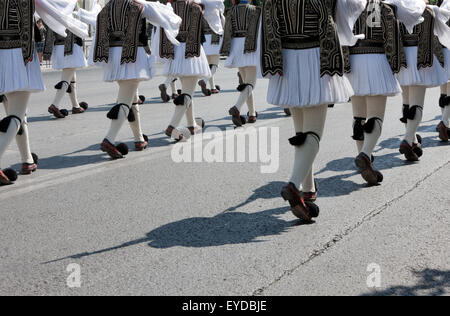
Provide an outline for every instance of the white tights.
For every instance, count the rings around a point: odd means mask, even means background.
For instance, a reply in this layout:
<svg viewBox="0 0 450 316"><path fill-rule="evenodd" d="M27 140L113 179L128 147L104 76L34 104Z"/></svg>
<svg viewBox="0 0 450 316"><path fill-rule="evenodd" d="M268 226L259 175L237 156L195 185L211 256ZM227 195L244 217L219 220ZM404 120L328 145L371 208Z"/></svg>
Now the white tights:
<svg viewBox="0 0 450 316"><path fill-rule="evenodd" d="M296 133L306 133L311 132L316 134L317 136L310 134L308 135L304 144L300 146L295 146L295 158L292 176L290 181L300 189L301 185L304 192L315 192L316 190L314 183L313 169L313 165L319 151L320 145L320 141L317 137L322 138L328 109L328 105L320 105L320 106L308 108L291 108L292 116Z"/></svg>
<svg viewBox="0 0 450 316"><path fill-rule="evenodd" d="M184 115L186 115L187 123L187 127L196 127L197 125L194 116L194 105L193 98L195 91L198 77L181 77L180 79L182 86L182 93L187 95L184 101L184 105L174 107L176 108L171 121L169 125L175 128L179 127L179 126Z"/></svg>
<svg viewBox="0 0 450 316"><path fill-rule="evenodd" d="M125 104L129 106L134 112L136 118L135 122L130 122L130 126L132 130L134 135L135 141L143 141L143 136L141 130L139 108L137 104L133 104L135 100L136 94L139 84L139 80L126 80L122 81L118 81L119 86L119 90L117 102L119 104ZM114 144L116 138L125 121L126 121L129 113L129 109L125 106L121 106L119 113L118 118L114 120L111 120L111 125L108 133L106 139L113 144Z"/></svg>
<svg viewBox="0 0 450 316"><path fill-rule="evenodd" d="M248 86L241 92L239 97L235 106L240 112L243 105L247 102L248 107L250 116L256 116L256 109L255 111L253 92L256 86L257 80L257 68L253 66L249 67L238 68L241 75L244 84L249 84L252 86Z"/></svg>
<svg viewBox="0 0 450 316"><path fill-rule="evenodd" d="M60 108L62 100L70 85L71 91L69 95L73 108L80 108L77 96L76 72L77 71L73 67L72 69L66 69L62 70L61 82L63 82L61 89L57 90L53 103L52 103L55 107Z"/></svg>
<svg viewBox="0 0 450 316"><path fill-rule="evenodd" d="M409 108L416 107L416 113L414 119L408 118L406 126L406 132L404 140L411 146L417 141L416 137L419 126L422 121L423 115L423 110L426 91L427 88L423 86L410 86L408 87L402 87L403 91L403 104L411 106Z"/></svg>
<svg viewBox="0 0 450 316"><path fill-rule="evenodd" d="M12 116L18 117L21 121L17 120L16 118L12 118L6 133L0 132L0 162L6 150L14 138L17 137L17 134L25 117L30 96L30 92L14 92L12 93L6 94L7 104L5 108L7 117ZM28 132L25 136L25 132L18 142L19 147L24 159L25 149L22 153L23 143L25 140L28 144ZM27 162L31 163L33 161L32 157L26 157ZM29 144L28 147L27 145L29 152Z"/></svg>
<svg viewBox="0 0 450 316"><path fill-rule="evenodd" d="M374 130L370 133L364 132L364 141L357 141L358 153L363 153L370 157L371 157L376 146L381 136L386 107L387 97L385 96L369 96L365 97L355 96L352 99L354 117L365 118L367 123L370 119L371 120L375 119Z"/></svg>

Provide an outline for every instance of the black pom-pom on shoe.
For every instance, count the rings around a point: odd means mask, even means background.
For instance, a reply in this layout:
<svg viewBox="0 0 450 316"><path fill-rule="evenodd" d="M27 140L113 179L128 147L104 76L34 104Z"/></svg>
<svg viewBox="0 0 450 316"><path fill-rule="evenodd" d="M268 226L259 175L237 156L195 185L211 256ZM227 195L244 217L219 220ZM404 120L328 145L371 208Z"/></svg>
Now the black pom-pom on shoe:
<svg viewBox="0 0 450 316"><path fill-rule="evenodd" d="M121 143L117 145L116 148L120 153L124 156L128 155L129 151L129 147L124 143Z"/></svg>
<svg viewBox="0 0 450 316"><path fill-rule="evenodd" d="M8 178L11 182L15 182L18 178L18 173L14 170L10 168L3 170L3 172Z"/></svg>

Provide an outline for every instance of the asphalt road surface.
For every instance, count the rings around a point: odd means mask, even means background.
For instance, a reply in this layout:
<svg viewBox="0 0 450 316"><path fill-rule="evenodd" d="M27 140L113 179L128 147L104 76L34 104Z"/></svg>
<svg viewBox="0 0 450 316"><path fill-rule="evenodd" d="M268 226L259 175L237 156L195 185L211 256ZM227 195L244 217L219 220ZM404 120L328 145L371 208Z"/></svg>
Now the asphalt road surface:
<svg viewBox="0 0 450 316"><path fill-rule="evenodd" d="M424 139L425 154L420 163L406 163L397 150L404 128L400 123L401 97L390 98L381 144L377 149L375 166L384 173L385 181L381 186L368 188L353 166L356 149L352 138L352 117L350 104L339 105L330 110L325 134L315 168L320 190L321 215L315 224L305 226L291 214L288 206L279 196L280 189L289 178L293 161L293 149L286 140L294 134L292 123L280 109L269 105L265 101L267 81L258 82L255 98L260 118L255 126L224 133L231 123L227 110L236 100L237 75L234 71L220 69L216 82L222 86L222 94L207 98L200 95L195 99L196 115L204 118L209 129L205 134L215 140L218 151L207 151L213 140L194 137L192 146L197 153L214 152L217 162L206 154L195 162L177 162L185 148L176 147L162 132L168 124L175 105L159 103L157 87L163 78L158 77L139 88L148 98L141 111L144 132L150 137L150 148L141 153L132 152L122 161L110 161L98 148L110 124L105 115L116 99L117 85L102 82L102 72L95 68L78 72L79 99L90 103L87 114L55 120L46 113L54 94L53 86L59 81L59 73L45 73L47 92L32 96L29 115L32 150L40 156L40 169L32 176L20 177L14 186L0 187L0 295L258 295L365 295L381 294L422 295L450 295L450 194L450 145L439 142L435 128L439 121L439 89L431 89L427 94L424 119L420 132ZM245 133L252 133L254 127L260 134L257 148L263 153L272 153L270 161L260 154L253 163L249 152L242 162L221 162L220 149L233 161L235 146L227 141ZM12 166L18 169L20 160L16 145L12 143L2 162L2 168ZM132 146L131 130L125 125L118 138ZM260 145L268 138L269 151ZM263 137L268 128L270 137Z"/></svg>

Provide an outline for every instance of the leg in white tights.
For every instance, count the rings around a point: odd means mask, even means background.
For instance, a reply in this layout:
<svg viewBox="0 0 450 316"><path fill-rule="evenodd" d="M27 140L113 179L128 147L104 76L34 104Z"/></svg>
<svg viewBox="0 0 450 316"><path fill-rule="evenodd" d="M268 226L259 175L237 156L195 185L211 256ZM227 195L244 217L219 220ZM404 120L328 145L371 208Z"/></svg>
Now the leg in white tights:
<svg viewBox="0 0 450 316"><path fill-rule="evenodd" d="M3 119L0 123L0 129L4 129L0 133L0 161L9 145L16 136L20 128L21 124L25 117L30 96L30 92L14 92L5 95L8 101L7 113L7 117Z"/></svg>
<svg viewBox="0 0 450 316"><path fill-rule="evenodd" d="M423 117L423 109L426 91L426 87L420 86L410 86L409 89L409 100L410 108L408 112L407 121L406 132L404 140L411 146L416 142L416 136L418 129Z"/></svg>
<svg viewBox="0 0 450 316"><path fill-rule="evenodd" d="M75 69L63 69L62 74L61 80L57 85L57 91L54 100L52 104L57 108L59 109L61 107L61 103L64 96L67 92L69 88L70 84L73 79L75 75Z"/></svg>
<svg viewBox="0 0 450 316"><path fill-rule="evenodd" d="M34 162L30 148L29 141L29 137L28 126L27 117L25 116L21 125L21 135L17 134L16 138L16 142L21 156L22 162L23 163L31 164L34 163ZM6 112L7 113L8 113L8 109L9 103L6 97L5 96L4 104Z"/></svg>
<svg viewBox="0 0 450 316"><path fill-rule="evenodd" d="M210 88L211 90L215 90L216 88L215 82L215 78L214 78L217 71L220 60L220 55L210 55L212 56L207 56L209 65L210 65L211 69L211 76L209 79Z"/></svg>
<svg viewBox="0 0 450 316"><path fill-rule="evenodd" d="M170 123L170 127L176 128L179 126L184 115L186 114L187 121L188 127L195 127L196 125L194 117L193 102L193 97L198 79L197 77L182 77L180 79L182 86L182 92L184 96L183 104L176 105L174 114Z"/></svg>
<svg viewBox="0 0 450 316"><path fill-rule="evenodd" d="M352 102L354 118L354 125L353 123L354 133L353 138L356 142L358 153L361 153L364 143L364 127L363 127L366 122L367 118L367 108L366 97L357 96L352 97Z"/></svg>
<svg viewBox="0 0 450 316"><path fill-rule="evenodd" d="M386 107L387 97L385 96L374 96L372 97L366 97L367 109L367 121L365 127L365 138L363 147L361 151L365 154L370 158L381 136L382 130Z"/></svg>
<svg viewBox="0 0 450 316"><path fill-rule="evenodd" d="M139 81L135 80L127 80L123 81L118 81L119 87L118 101L119 109L117 119L112 119L110 128L106 138L110 143L114 144L116 138L120 130L127 118L133 102L139 83ZM124 103L126 105L120 105Z"/></svg>
<svg viewBox="0 0 450 316"><path fill-rule="evenodd" d="M76 74L75 70L73 70L73 76L70 83L71 89L71 93L70 91L69 95L72 105L72 107L75 108L79 109L80 107L80 106L77 95L77 91Z"/></svg>
<svg viewBox="0 0 450 316"><path fill-rule="evenodd" d="M254 106L253 93L256 86L257 78L257 71L256 67L245 67L243 68L239 68L239 72L241 76L245 86L242 90L235 106L240 112L243 105L247 102L248 107L250 116L256 116L256 111Z"/></svg>
<svg viewBox="0 0 450 316"><path fill-rule="evenodd" d="M322 105L316 107L300 109L301 108L293 108L291 109L295 127L297 133L308 133L303 144L295 147L295 157L293 173L290 181L298 188L303 185L303 191L314 191L314 186L312 178L312 172L313 164L319 151L320 145L320 139L322 138L327 115L328 105Z"/></svg>

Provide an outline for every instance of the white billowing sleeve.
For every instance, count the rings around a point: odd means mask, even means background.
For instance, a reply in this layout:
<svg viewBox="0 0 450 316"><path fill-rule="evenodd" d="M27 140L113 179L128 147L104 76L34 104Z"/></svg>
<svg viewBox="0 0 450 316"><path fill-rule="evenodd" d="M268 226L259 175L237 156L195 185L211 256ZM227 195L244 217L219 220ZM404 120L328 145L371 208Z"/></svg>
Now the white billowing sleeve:
<svg viewBox="0 0 450 316"><path fill-rule="evenodd" d="M225 6L223 0L195 0L195 2L204 5L204 17L215 34L223 35L224 31L223 25L224 17Z"/></svg>
<svg viewBox="0 0 450 316"><path fill-rule="evenodd" d="M450 19L450 11L448 6L443 6L450 1L446 0L441 7L433 6L429 6L432 8L435 15L435 22L434 33L438 38L440 43L446 47L450 47L450 27L446 24Z"/></svg>
<svg viewBox="0 0 450 316"><path fill-rule="evenodd" d="M179 41L175 38L178 36L179 30L182 20L179 16L175 14L171 5L164 5L160 3L151 2L147 2L144 0L132 0L135 2L143 6L144 10L143 14L150 22L152 24L163 28L168 39L175 45L180 45Z"/></svg>
<svg viewBox="0 0 450 316"><path fill-rule="evenodd" d="M92 7L90 11L85 10L83 9L79 9L76 13L76 17L81 20L81 21L90 25L96 28L97 18L98 15L102 9L100 5L97 4L93 7Z"/></svg>
<svg viewBox="0 0 450 316"><path fill-rule="evenodd" d="M421 0L386 0L383 2L396 6L397 10L397 17L400 22L404 24L408 32L411 33L413 32L415 26L422 23L425 20L422 16L426 8L425 1Z"/></svg>
<svg viewBox="0 0 450 316"><path fill-rule="evenodd" d="M84 23L76 19L72 15L78 0L34 0L37 13L52 30L61 36L66 37L66 28L68 30L77 36L84 39L88 37L88 26Z"/></svg>
<svg viewBox="0 0 450 316"><path fill-rule="evenodd" d="M337 3L336 21L338 32L339 38L342 46L354 46L358 40L363 39L365 37L363 34L359 35L354 35L353 31L355 24L365 9L367 5L367 0L339 0Z"/></svg>

